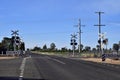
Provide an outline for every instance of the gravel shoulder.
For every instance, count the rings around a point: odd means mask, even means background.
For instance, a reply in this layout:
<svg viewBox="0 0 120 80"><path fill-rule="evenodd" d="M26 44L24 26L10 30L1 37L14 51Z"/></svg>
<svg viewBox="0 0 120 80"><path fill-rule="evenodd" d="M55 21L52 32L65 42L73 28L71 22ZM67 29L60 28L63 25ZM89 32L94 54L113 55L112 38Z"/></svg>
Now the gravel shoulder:
<svg viewBox="0 0 120 80"><path fill-rule="evenodd" d="M81 59L82 60L95 62L99 63L103 62L101 58L75 58L77 59ZM104 62L104 63L115 64L120 65L120 60L115 60L107 58Z"/></svg>
<svg viewBox="0 0 120 80"><path fill-rule="evenodd" d="M13 59L18 57L0 57L0 60L7 59Z"/></svg>

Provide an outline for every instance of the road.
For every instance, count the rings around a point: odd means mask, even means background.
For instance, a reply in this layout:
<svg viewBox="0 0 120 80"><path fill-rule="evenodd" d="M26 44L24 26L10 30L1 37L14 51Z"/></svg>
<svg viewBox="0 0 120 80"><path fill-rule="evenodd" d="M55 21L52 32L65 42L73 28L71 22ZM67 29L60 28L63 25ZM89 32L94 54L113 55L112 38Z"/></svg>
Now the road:
<svg viewBox="0 0 120 80"><path fill-rule="evenodd" d="M90 62L79 60L69 58L65 58L51 55L35 54L31 54L31 57L21 58L14 59L10 60L0 60L0 80L120 80L120 66L115 67L117 65L114 65L114 68L112 65L104 65L104 63L102 64Z"/></svg>

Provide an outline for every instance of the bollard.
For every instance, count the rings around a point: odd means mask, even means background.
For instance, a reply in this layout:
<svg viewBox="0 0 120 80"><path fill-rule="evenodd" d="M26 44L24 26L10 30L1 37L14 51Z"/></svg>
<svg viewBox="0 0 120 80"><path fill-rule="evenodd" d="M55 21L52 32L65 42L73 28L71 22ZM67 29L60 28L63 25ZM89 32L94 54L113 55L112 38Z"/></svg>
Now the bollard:
<svg viewBox="0 0 120 80"><path fill-rule="evenodd" d="M105 61L106 57L105 54L102 54L102 61Z"/></svg>

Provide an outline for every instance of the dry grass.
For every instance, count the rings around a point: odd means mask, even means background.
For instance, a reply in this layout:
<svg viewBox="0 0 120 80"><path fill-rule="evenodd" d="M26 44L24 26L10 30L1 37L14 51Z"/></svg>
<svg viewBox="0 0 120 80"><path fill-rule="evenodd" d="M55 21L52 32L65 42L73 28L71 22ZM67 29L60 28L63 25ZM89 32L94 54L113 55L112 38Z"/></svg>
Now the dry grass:
<svg viewBox="0 0 120 80"><path fill-rule="evenodd" d="M0 57L0 60L7 59L13 59L18 57Z"/></svg>
<svg viewBox="0 0 120 80"><path fill-rule="evenodd" d="M95 62L101 63L102 61L102 59L100 58L80 58L83 60ZM108 58L103 62L106 63L112 64L116 64L120 65L120 60L116 60L108 59Z"/></svg>

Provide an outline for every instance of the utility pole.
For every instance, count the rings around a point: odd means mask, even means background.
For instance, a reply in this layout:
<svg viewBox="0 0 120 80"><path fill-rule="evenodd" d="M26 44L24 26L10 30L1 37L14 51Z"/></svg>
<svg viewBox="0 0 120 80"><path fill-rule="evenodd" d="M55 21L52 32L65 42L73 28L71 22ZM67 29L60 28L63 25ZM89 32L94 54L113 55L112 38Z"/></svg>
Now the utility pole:
<svg viewBox="0 0 120 80"><path fill-rule="evenodd" d="M12 34L14 38L14 45L13 43L14 49L15 52L16 50L16 39L19 34L18 33L19 31L18 30L14 31L12 29L11 33L12 32L11 36Z"/></svg>
<svg viewBox="0 0 120 80"><path fill-rule="evenodd" d="M106 25L102 25L101 22L101 14L104 14L104 12L94 12L97 13L99 15L98 20L99 18L99 23L96 25L93 26L98 26L99 28L99 40L100 50L100 52L102 48L102 44L101 35L102 35L101 32L101 26L105 26Z"/></svg>
<svg viewBox="0 0 120 80"><path fill-rule="evenodd" d="M79 45L78 46L79 50L79 54L81 51L81 32L82 34L81 28L82 26L86 26L81 24L81 20L79 18L78 22L79 21L77 26L78 28L78 33Z"/></svg>

